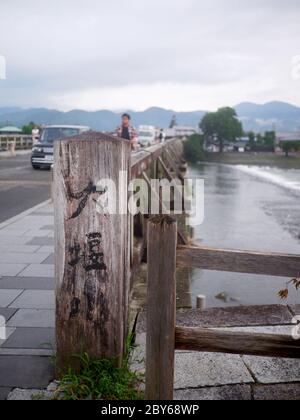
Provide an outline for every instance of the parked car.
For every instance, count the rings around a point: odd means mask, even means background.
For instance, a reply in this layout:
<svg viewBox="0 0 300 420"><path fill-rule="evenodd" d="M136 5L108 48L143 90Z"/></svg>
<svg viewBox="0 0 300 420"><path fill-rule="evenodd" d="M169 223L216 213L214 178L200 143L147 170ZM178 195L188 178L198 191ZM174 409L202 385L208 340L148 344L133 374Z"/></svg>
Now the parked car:
<svg viewBox="0 0 300 420"><path fill-rule="evenodd" d="M54 161L54 141L56 140L74 136L90 130L90 128L85 126L61 125L51 125L43 127L40 139L32 148L31 162L33 169L50 168Z"/></svg>
<svg viewBox="0 0 300 420"><path fill-rule="evenodd" d="M155 143L156 139L156 128L153 126L141 125L140 127L139 125L138 136L138 140L139 144L143 147L147 147L150 146Z"/></svg>

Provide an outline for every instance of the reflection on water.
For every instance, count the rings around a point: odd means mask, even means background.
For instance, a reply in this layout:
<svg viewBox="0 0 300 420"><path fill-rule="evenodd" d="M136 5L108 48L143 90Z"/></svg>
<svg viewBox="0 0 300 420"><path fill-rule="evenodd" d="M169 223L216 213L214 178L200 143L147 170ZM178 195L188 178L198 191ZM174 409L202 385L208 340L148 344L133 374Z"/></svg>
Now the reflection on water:
<svg viewBox="0 0 300 420"><path fill-rule="evenodd" d="M202 164L190 170L189 177L205 178L205 219L203 224L195 228L195 242L205 245L220 248L300 254L300 171L225 165L209 164ZM278 290L282 289L288 279L244 274L212 272L200 270L194 270L192 276L192 292L194 305L197 294L206 294L208 307L217 306L248 304L262 304L281 303L277 295ZM300 292L292 292L288 301L292 304L300 302Z"/></svg>

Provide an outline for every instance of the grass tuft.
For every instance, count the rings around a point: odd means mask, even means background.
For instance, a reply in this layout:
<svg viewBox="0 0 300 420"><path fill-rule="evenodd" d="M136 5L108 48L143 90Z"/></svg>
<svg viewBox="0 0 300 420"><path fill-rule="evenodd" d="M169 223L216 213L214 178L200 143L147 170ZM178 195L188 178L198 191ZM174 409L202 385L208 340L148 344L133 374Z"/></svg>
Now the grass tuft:
<svg viewBox="0 0 300 420"><path fill-rule="evenodd" d="M68 372L64 375L56 392L57 399L68 400L85 400L89 399L96 400L140 400L144 398L143 393L138 388L142 381L141 376L136 373L130 371L128 361L128 357L126 357L122 367L118 368L114 360L99 360L91 358L86 352L81 355L75 356L78 359L80 367L78 371L69 368Z"/></svg>

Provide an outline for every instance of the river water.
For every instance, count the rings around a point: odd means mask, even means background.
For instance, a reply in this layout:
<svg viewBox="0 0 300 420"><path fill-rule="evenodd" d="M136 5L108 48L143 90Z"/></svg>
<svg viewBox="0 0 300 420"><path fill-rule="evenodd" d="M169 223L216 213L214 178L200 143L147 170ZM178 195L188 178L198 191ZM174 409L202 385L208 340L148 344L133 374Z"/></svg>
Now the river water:
<svg viewBox="0 0 300 420"><path fill-rule="evenodd" d="M194 235L195 242L204 245L221 248L300 254L300 170L247 166L234 166L218 164L200 164L191 168L189 172L189 178L202 178L205 182L205 216L203 224L195 228ZM278 296L278 291L284 288L288 279L273 277L231 273L215 272L195 269L192 273L191 280L191 289L194 306L197 294L206 294L208 307L283 303ZM300 303L300 291L296 292L291 287L291 293L287 302L291 304Z"/></svg>

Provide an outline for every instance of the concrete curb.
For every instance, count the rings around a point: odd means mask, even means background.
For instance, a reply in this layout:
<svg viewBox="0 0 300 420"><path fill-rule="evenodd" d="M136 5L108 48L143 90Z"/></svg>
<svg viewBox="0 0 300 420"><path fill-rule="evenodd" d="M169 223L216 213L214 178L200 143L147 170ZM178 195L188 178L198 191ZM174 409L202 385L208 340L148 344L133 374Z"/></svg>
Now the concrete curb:
<svg viewBox="0 0 300 420"><path fill-rule="evenodd" d="M45 201L13 217L0 224L0 230L5 228L10 225L16 222L33 213L39 209L43 207L52 203L52 201L53 200L49 199Z"/></svg>

